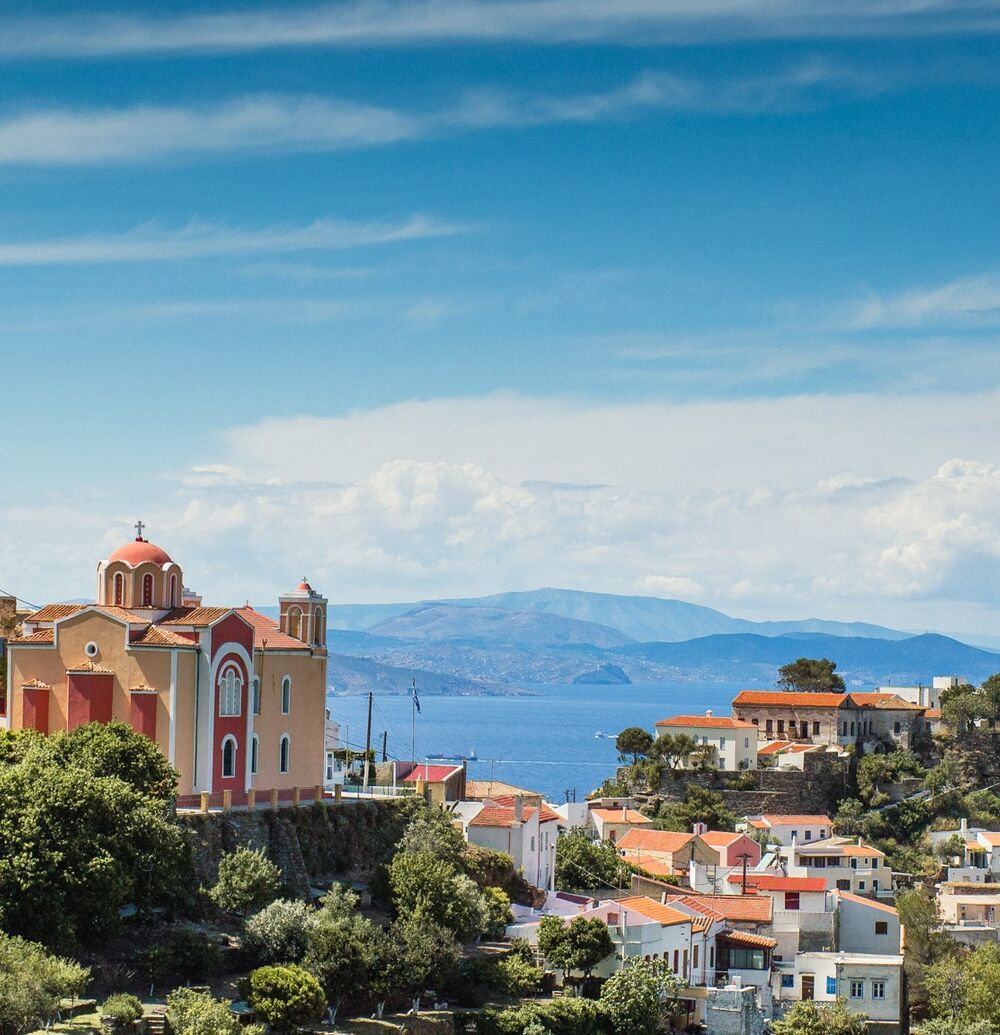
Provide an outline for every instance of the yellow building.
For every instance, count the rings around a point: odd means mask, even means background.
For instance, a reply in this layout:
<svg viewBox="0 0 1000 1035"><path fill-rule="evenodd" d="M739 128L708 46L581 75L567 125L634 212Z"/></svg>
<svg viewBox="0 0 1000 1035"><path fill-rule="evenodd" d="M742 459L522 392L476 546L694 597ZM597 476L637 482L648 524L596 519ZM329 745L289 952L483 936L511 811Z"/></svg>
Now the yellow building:
<svg viewBox="0 0 1000 1035"><path fill-rule="evenodd" d="M279 599L279 623L248 607L207 607L184 586L181 566L159 547L142 538L141 534L98 564L96 604L51 604L25 617L21 634L10 640L6 708L0 723L12 729L67 730L88 721L124 721L151 738L180 773L179 804L207 791L216 803L228 791L234 804L244 802L251 787L259 799L277 789L280 799L290 799L296 786L309 793L323 783L326 676L326 601L304 581Z"/></svg>

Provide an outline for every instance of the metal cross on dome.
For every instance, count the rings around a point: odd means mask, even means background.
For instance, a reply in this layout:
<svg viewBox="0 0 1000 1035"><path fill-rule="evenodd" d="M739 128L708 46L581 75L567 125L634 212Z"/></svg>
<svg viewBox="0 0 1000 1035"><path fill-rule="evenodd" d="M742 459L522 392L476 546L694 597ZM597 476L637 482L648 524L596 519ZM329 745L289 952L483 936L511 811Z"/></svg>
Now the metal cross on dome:
<svg viewBox="0 0 1000 1035"><path fill-rule="evenodd" d="M135 526L137 534L137 538L141 540L143 530L146 526L141 520L137 521Z"/></svg>

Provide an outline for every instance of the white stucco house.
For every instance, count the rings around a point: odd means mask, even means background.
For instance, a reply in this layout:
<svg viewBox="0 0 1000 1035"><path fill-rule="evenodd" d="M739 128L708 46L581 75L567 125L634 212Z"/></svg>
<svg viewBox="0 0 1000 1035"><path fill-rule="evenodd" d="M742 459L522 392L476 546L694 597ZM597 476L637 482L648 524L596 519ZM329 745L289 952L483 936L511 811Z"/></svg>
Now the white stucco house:
<svg viewBox="0 0 1000 1035"><path fill-rule="evenodd" d="M732 771L757 768L758 730L752 723L729 717L714 716L709 709L704 716L692 715L679 715L658 721L655 725L657 737L682 734L687 734L698 744L711 748L711 763L721 770ZM678 765L685 767L690 766L690 760L682 759Z"/></svg>

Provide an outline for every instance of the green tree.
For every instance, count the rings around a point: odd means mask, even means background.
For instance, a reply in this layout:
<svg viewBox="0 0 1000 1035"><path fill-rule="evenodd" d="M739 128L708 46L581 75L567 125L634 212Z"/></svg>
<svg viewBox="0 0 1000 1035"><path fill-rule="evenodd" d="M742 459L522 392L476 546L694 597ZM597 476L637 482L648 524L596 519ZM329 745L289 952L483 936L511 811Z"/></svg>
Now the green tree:
<svg viewBox="0 0 1000 1035"><path fill-rule="evenodd" d="M683 802L663 802L657 815L657 826L662 829L684 832L690 832L695 823L705 823L709 830L733 831L738 817L726 807L721 795L695 784L688 784L685 790L685 798Z"/></svg>
<svg viewBox="0 0 1000 1035"><path fill-rule="evenodd" d="M652 734L642 727L634 726L621 730L616 739L616 747L621 761L625 762L630 754L633 765L637 764L640 756L648 755L654 741Z"/></svg>
<svg viewBox="0 0 1000 1035"><path fill-rule="evenodd" d="M941 698L942 721L957 733L963 733L978 719L984 716L987 709L985 698L971 685L964 684L942 691Z"/></svg>
<svg viewBox="0 0 1000 1035"><path fill-rule="evenodd" d="M672 974L659 974L649 962L633 960L615 972L604 984L601 990L600 1001L614 1035L655 1035L662 1018L676 1012L684 984Z"/></svg>
<svg viewBox="0 0 1000 1035"><path fill-rule="evenodd" d="M678 734L665 734L657 737L650 749L649 754L652 759L664 762L672 770L676 770L692 753L696 747L696 743L693 737L687 734L682 733Z"/></svg>
<svg viewBox="0 0 1000 1035"><path fill-rule="evenodd" d="M68 948L100 938L119 925L119 909L129 902L144 907L180 897L192 879L191 861L177 825L170 820L166 803L144 794L120 777L96 775L71 755L58 762L44 739L27 738L27 748L16 762L0 766L0 927L51 946Z"/></svg>
<svg viewBox="0 0 1000 1035"><path fill-rule="evenodd" d="M334 883L328 891L320 900L320 910L323 916L330 918L342 918L352 915L358 908L361 899L352 889L343 884Z"/></svg>
<svg viewBox="0 0 1000 1035"><path fill-rule="evenodd" d="M335 1022L337 1013L345 998L361 997L367 994L368 990L376 930L370 921L359 915L319 917L309 930L308 945L302 965L319 980L331 1009L331 1020Z"/></svg>
<svg viewBox="0 0 1000 1035"><path fill-rule="evenodd" d="M247 919L244 925L243 944L258 964L301 962L309 947L311 930L324 910L313 911L302 901L276 900Z"/></svg>
<svg viewBox="0 0 1000 1035"><path fill-rule="evenodd" d="M898 782L905 777L925 777L927 771L914 753L898 749L887 753L865 755L857 764L857 785L860 798L871 807L883 804L887 799L886 795L880 791L879 785Z"/></svg>
<svg viewBox="0 0 1000 1035"><path fill-rule="evenodd" d="M453 983L459 971L461 959L461 950L452 932L442 926L411 919L400 920L390 928L390 937L396 941L397 953L391 958L392 968L400 991L410 995L414 1010L418 1009L420 996L431 987L446 988Z"/></svg>
<svg viewBox="0 0 1000 1035"><path fill-rule="evenodd" d="M134 730L129 724L121 722L93 722L81 725L69 732L59 732L52 735L50 747L57 765L71 764L83 768L96 777L117 777L144 795L163 800L171 799L176 793L178 774L152 740Z"/></svg>
<svg viewBox="0 0 1000 1035"><path fill-rule="evenodd" d="M518 954L511 954L498 962L496 966L497 976L501 991L513 997L522 998L536 993L541 986L544 979L544 970Z"/></svg>
<svg viewBox="0 0 1000 1035"><path fill-rule="evenodd" d="M612 887L625 888L630 886L631 872L610 843L592 841L581 831L574 831L556 840L555 887L563 891Z"/></svg>
<svg viewBox="0 0 1000 1035"><path fill-rule="evenodd" d="M230 1000L215 999L208 993L197 992L187 988L179 988L167 995L167 1019L170 1031L175 1035L241 1035L241 1026L230 1010Z"/></svg>
<svg viewBox="0 0 1000 1035"><path fill-rule="evenodd" d="M1000 718L1000 673L995 673L982 682L981 689L983 701L983 709L984 717L988 719L990 726L994 727L998 718Z"/></svg>
<svg viewBox="0 0 1000 1035"><path fill-rule="evenodd" d="M0 1035L21 1035L41 1027L54 1018L60 1001L64 997L77 996L82 992L90 972L73 961L49 955L41 945L0 933Z"/></svg>
<svg viewBox="0 0 1000 1035"><path fill-rule="evenodd" d="M931 1009L934 1015L956 1020L964 1016L967 1009L972 980L966 969L966 963L953 957L944 957L931 964L925 971L924 982Z"/></svg>
<svg viewBox="0 0 1000 1035"><path fill-rule="evenodd" d="M322 987L316 977L302 967L295 965L281 966L267 966L256 969L249 976L249 1000L255 1011L277 1032L291 1031L300 1026L320 1019L325 1012L326 1004Z"/></svg>
<svg viewBox="0 0 1000 1035"><path fill-rule="evenodd" d="M916 1028L911 1029L913 1035L998 1035L998 1029L988 1021L984 1020L972 1021L959 1021L949 1018L938 1018L925 1021Z"/></svg>
<svg viewBox="0 0 1000 1035"><path fill-rule="evenodd" d="M841 999L830 1005L819 1005L813 1001L802 1001L795 1004L788 1012L783 1020L772 1022L772 1035L864 1035L867 1030L867 1016L863 1014L855 1014L849 1011Z"/></svg>
<svg viewBox="0 0 1000 1035"><path fill-rule="evenodd" d="M142 1002L134 995L123 993L119 993L110 996L104 1001L99 1010L100 1017L111 1018L114 1024L123 1027L128 1026L142 1018L144 1012Z"/></svg>
<svg viewBox="0 0 1000 1035"><path fill-rule="evenodd" d="M428 806L411 819L397 847L397 853L410 854L425 853L447 861L459 868L466 849L466 843L460 829L456 826L452 816L436 806Z"/></svg>
<svg viewBox="0 0 1000 1035"><path fill-rule="evenodd" d="M806 692L843 692L846 688L843 678L836 671L837 663L827 659L800 658L779 668L776 685L784 690Z"/></svg>
<svg viewBox="0 0 1000 1035"><path fill-rule="evenodd" d="M392 892L394 909L401 918L411 918L446 927L462 940L468 941L483 933L488 923L488 907L482 892L470 878L458 872L453 864L427 852L397 853L389 867L389 881Z"/></svg>
<svg viewBox="0 0 1000 1035"><path fill-rule="evenodd" d="M987 1020L995 1026L1000 1026L1000 999L997 994L1000 984L1000 947L995 942L984 944L961 960L963 980L966 988L966 1004L961 1016L964 1021ZM930 974L928 974L928 986L933 1006L934 1000Z"/></svg>
<svg viewBox="0 0 1000 1035"><path fill-rule="evenodd" d="M489 886L483 889L482 895L486 906L486 924L482 933L488 937L498 939L503 937L507 927L514 922L514 917L509 896L501 888Z"/></svg>
<svg viewBox="0 0 1000 1035"><path fill-rule="evenodd" d="M904 958L904 965L907 978L911 1007L918 1016L925 1011L928 1000L925 978L929 967L936 962L952 954L955 950L955 944L942 930L934 899L924 887L899 892L896 902L900 922L906 930L906 944Z"/></svg>
<svg viewBox="0 0 1000 1035"><path fill-rule="evenodd" d="M538 946L544 957L563 972L564 981L568 980L572 971L579 971L587 978L595 966L614 952L614 943L604 922L598 918L575 917L569 924L565 924L561 918L550 916L541 918L538 933Z"/></svg>
<svg viewBox="0 0 1000 1035"><path fill-rule="evenodd" d="M281 873L278 867L267 858L263 851L246 848L239 848L234 851L223 855L219 864L217 881L209 893L211 899L223 911L245 915L252 910L259 908L275 899L281 891Z"/></svg>

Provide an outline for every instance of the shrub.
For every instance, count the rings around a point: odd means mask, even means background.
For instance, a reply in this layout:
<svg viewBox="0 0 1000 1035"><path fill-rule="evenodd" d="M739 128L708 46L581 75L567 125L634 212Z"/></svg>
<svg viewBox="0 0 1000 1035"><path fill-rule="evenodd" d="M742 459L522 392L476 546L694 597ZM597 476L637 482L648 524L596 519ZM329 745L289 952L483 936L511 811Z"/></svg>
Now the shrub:
<svg viewBox="0 0 1000 1035"><path fill-rule="evenodd" d="M217 1000L207 993L196 992L187 988L179 988L167 995L167 1022L173 1035L240 1035L241 1031L239 1023L230 1011L230 1002L226 1000Z"/></svg>
<svg viewBox="0 0 1000 1035"><path fill-rule="evenodd" d="M544 979L544 971L519 955L512 954L499 962L496 967L499 985L502 991L511 996L521 998L529 996L539 989Z"/></svg>
<svg viewBox="0 0 1000 1035"><path fill-rule="evenodd" d="M85 985L90 972L72 961L48 955L39 944L0 933L0 1032L17 1033L36 1030L56 1015L60 998L79 994Z"/></svg>
<svg viewBox="0 0 1000 1035"><path fill-rule="evenodd" d="M217 881L209 893L212 900L223 911L243 914L260 907L277 898L281 888L281 873L277 866L268 859L263 852L245 848L240 848L224 855L220 861Z"/></svg>
<svg viewBox="0 0 1000 1035"><path fill-rule="evenodd" d="M491 938L502 938L508 925L513 924L514 918L509 897L500 887L487 887L482 891L485 907L485 922L484 935Z"/></svg>
<svg viewBox="0 0 1000 1035"><path fill-rule="evenodd" d="M251 1005L277 1031L290 1031L299 1025L320 1019L326 1008L326 1001L320 982L305 969L296 965L261 967L251 973L249 981Z"/></svg>
<svg viewBox="0 0 1000 1035"><path fill-rule="evenodd" d="M546 1004L531 1003L520 1007L502 1010L488 1009L481 1012L476 1019L477 1031L482 1035L523 1035L527 1032L540 1030L549 1035L603 1035L604 1030L602 1009L599 1003L593 1000L578 998L556 999Z"/></svg>
<svg viewBox="0 0 1000 1035"><path fill-rule="evenodd" d="M191 928L180 928L173 931L163 943L148 950L143 954L142 960L145 972L153 982L159 984L174 980L200 981L210 976L218 969L220 958L218 946L205 935Z"/></svg>
<svg viewBox="0 0 1000 1035"><path fill-rule="evenodd" d="M301 962L308 948L311 927L316 921L316 914L304 903L299 901L277 900L248 918L245 924L243 943L246 950L259 964Z"/></svg>
<svg viewBox="0 0 1000 1035"><path fill-rule="evenodd" d="M127 1025L143 1017L143 1006L140 1000L134 995L123 993L118 993L108 997L100 1008L101 1017L107 1017L117 1024L122 1025Z"/></svg>

